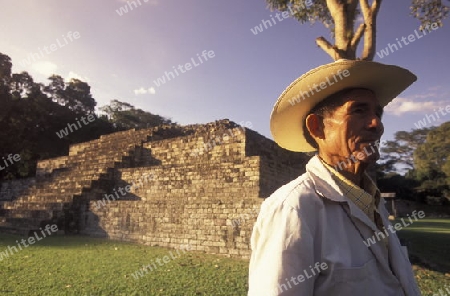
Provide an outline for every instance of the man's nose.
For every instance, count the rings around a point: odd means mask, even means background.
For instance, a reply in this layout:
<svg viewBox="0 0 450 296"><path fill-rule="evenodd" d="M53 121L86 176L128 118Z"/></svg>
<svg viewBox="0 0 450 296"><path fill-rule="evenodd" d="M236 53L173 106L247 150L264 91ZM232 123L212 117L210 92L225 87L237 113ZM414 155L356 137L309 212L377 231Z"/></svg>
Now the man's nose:
<svg viewBox="0 0 450 296"><path fill-rule="evenodd" d="M380 117L374 114L374 116L373 114L369 120L368 127L368 128L374 132L376 132L380 137L384 132L384 126Z"/></svg>

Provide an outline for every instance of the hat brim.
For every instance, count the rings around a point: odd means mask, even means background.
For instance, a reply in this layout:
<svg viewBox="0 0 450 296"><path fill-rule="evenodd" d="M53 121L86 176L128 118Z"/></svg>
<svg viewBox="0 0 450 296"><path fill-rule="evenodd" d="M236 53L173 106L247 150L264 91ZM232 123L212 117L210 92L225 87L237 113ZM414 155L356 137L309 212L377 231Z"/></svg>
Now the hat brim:
<svg viewBox="0 0 450 296"><path fill-rule="evenodd" d="M349 60L338 60L338 61L318 67L308 72L292 82L280 96L275 104L271 114L270 125L272 136L278 145L289 150L299 152L311 152L317 150L307 142L303 130L303 123L306 116L312 108L327 97L344 89L357 88L369 89L374 92L382 107L385 106L415 81L417 77L407 69L392 65L387 65L371 61Z"/></svg>

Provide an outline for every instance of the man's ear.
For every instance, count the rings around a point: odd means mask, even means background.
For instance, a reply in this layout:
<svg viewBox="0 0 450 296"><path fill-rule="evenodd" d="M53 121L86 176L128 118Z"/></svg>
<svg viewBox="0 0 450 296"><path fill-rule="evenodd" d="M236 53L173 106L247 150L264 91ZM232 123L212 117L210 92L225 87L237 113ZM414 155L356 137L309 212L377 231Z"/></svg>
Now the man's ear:
<svg viewBox="0 0 450 296"><path fill-rule="evenodd" d="M324 139L324 129L323 118L320 116L316 114L309 114L306 118L305 124L312 138L318 143L318 139Z"/></svg>

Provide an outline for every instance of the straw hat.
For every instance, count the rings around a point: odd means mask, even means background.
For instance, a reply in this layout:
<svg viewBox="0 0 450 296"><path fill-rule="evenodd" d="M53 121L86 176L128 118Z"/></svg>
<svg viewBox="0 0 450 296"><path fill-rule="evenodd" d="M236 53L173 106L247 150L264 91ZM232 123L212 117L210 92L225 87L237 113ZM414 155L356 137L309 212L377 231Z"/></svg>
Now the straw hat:
<svg viewBox="0 0 450 296"><path fill-rule="evenodd" d="M329 96L344 89L351 88L365 88L373 91L378 99L382 107L386 105L414 82L417 78L414 74L403 68L392 65L387 65L371 61L353 60L346 60L342 59L329 64L323 65L311 70L291 83L278 99L273 108L270 120L271 132L276 143L286 149L298 152L311 152L317 150L306 141L303 131L303 126L306 116L313 107Z"/></svg>

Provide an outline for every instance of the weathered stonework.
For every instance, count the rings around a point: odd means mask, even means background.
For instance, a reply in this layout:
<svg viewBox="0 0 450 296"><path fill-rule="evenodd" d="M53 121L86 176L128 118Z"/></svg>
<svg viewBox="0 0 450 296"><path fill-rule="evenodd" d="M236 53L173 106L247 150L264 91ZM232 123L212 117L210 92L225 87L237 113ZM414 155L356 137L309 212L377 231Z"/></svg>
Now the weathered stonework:
<svg viewBox="0 0 450 296"><path fill-rule="evenodd" d="M265 198L277 188L303 173L308 157L303 154L290 152L280 148L272 141L252 131L227 120L221 120L210 124L179 127L174 125L136 131L132 130L104 136L97 140L71 146L68 156L43 161L39 162L35 183L28 188L26 194L17 193L13 200L0 202L2 211L0 225L7 229L25 231L51 219L60 219L61 227L84 234L175 248L190 244L190 249L212 253L247 258L250 254L250 235L261 204Z"/></svg>

